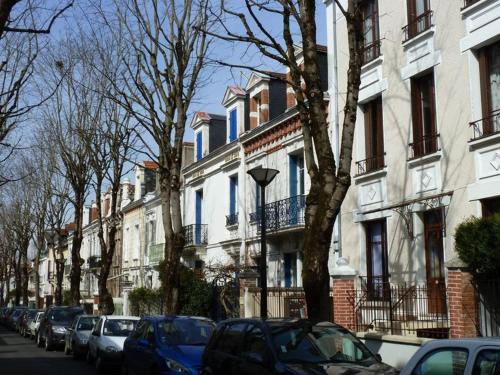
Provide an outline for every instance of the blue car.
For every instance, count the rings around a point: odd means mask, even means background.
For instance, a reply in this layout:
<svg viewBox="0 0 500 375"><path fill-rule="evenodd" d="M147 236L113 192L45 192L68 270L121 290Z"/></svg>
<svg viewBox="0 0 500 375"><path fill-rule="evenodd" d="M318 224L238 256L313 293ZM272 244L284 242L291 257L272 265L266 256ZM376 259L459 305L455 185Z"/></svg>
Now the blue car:
<svg viewBox="0 0 500 375"><path fill-rule="evenodd" d="M134 330L124 343L123 355L122 374L134 375L198 374L200 368L203 351L215 327L215 323L207 318L184 316L155 316L153 317L145 317L141 319Z"/></svg>

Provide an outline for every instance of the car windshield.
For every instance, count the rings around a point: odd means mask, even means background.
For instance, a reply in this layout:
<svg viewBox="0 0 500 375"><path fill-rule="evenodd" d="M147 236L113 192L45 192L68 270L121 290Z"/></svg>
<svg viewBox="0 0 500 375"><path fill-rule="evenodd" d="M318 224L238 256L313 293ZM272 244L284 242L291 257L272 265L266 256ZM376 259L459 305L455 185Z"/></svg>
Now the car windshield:
<svg viewBox="0 0 500 375"><path fill-rule="evenodd" d="M105 321L103 333L106 336L120 336L125 337L129 335L131 331L133 331L137 322L138 321L127 319L109 319Z"/></svg>
<svg viewBox="0 0 500 375"><path fill-rule="evenodd" d="M214 323L208 320L196 319L175 319L173 320L161 321L158 325L159 336L162 343L172 345L206 345L210 336L214 329Z"/></svg>
<svg viewBox="0 0 500 375"><path fill-rule="evenodd" d="M13 314L12 315L13 318L16 318L21 315L22 312L24 312L24 310L15 310Z"/></svg>
<svg viewBox="0 0 500 375"><path fill-rule="evenodd" d="M369 366L377 361L372 354L362 343L346 330L342 328L332 327L305 326L276 326L271 329L274 344L280 360L286 363L322 363L341 362L354 363Z"/></svg>
<svg viewBox="0 0 500 375"><path fill-rule="evenodd" d="M36 316L37 312L36 310L31 310L33 311L29 311L27 314L27 318L29 319L33 319Z"/></svg>
<svg viewBox="0 0 500 375"><path fill-rule="evenodd" d="M56 310L52 310L49 316L49 320L57 322L70 322L78 315L82 313L82 311L81 310L69 309L58 309Z"/></svg>
<svg viewBox="0 0 500 375"><path fill-rule="evenodd" d="M84 317L80 318L76 327L77 331L91 331L98 320L100 318L96 316L94 317Z"/></svg>

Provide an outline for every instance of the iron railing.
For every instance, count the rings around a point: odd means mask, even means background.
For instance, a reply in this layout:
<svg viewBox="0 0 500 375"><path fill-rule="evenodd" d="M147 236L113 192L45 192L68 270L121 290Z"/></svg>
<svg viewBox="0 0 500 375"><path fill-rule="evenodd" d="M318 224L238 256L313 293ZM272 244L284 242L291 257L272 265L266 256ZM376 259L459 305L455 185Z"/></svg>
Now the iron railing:
<svg viewBox="0 0 500 375"><path fill-rule="evenodd" d="M378 40L366 45L363 49L362 60L362 64L364 65L372 61L378 57L380 56L380 48L381 44L380 40Z"/></svg>
<svg viewBox="0 0 500 375"><path fill-rule="evenodd" d="M266 217L266 231L276 231L302 225L304 224L305 202L305 195L298 195L292 197L269 203L265 205L264 209ZM259 233L261 229L260 214L260 210L250 214L250 223L257 223L257 230Z"/></svg>
<svg viewBox="0 0 500 375"><path fill-rule="evenodd" d="M498 110L492 111L490 115L481 119L470 123L469 125L473 130L473 136L471 140L474 140L500 133L500 109L496 109Z"/></svg>
<svg viewBox="0 0 500 375"><path fill-rule="evenodd" d="M477 320L477 328L478 334L485 337L500 336L500 279L498 278L485 277L477 274L472 282L476 290L476 316L469 316L468 318L472 320ZM468 311L463 312L467 314L472 314Z"/></svg>
<svg viewBox="0 0 500 375"><path fill-rule="evenodd" d="M90 256L87 261L89 268L89 269L93 269L100 268L101 266L101 257L97 256Z"/></svg>
<svg viewBox="0 0 500 375"><path fill-rule="evenodd" d="M410 160L413 159L437 152L440 149L439 144L439 134L429 134L425 135L409 144L410 150Z"/></svg>
<svg viewBox="0 0 500 375"><path fill-rule="evenodd" d="M359 332L372 330L383 334L404 335L410 335L429 338L447 338L449 334L449 325L447 309L447 295L445 283L430 283L426 285L400 284L392 284L388 282L374 280L370 283L364 282L360 289L355 289L351 301L353 305L355 330Z"/></svg>
<svg viewBox="0 0 500 375"><path fill-rule="evenodd" d="M208 236L207 237L208 229L208 224L192 224L184 227L185 246L201 246L207 244Z"/></svg>
<svg viewBox="0 0 500 375"><path fill-rule="evenodd" d="M238 213L236 212L237 213L232 213L228 215L226 215L226 226L232 226L238 224Z"/></svg>
<svg viewBox="0 0 500 375"><path fill-rule="evenodd" d="M481 0L464 0L464 5L461 10L465 9L470 6L480 1Z"/></svg>
<svg viewBox="0 0 500 375"><path fill-rule="evenodd" d="M433 10L428 10L412 20L409 24L403 27L404 37L403 43L404 43L420 34L429 29L433 25L432 22Z"/></svg>
<svg viewBox="0 0 500 375"><path fill-rule="evenodd" d="M159 244L154 244L150 245L149 252L149 264L152 265L157 265L164 260L164 250L165 246L164 242Z"/></svg>
<svg viewBox="0 0 500 375"><path fill-rule="evenodd" d="M383 169L385 166L385 152L384 154L372 157L359 161L356 162L357 170L357 176L365 174L378 170Z"/></svg>

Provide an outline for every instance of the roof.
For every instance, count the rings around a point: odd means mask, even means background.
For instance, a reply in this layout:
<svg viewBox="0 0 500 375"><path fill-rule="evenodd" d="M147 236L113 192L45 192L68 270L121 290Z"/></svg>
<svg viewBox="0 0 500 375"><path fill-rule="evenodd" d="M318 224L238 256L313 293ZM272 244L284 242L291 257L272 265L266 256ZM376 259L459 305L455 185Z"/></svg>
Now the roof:
<svg viewBox="0 0 500 375"><path fill-rule="evenodd" d="M228 89L236 95L240 95L245 96L246 94L245 90L242 88L238 86L229 86Z"/></svg>
<svg viewBox="0 0 500 375"><path fill-rule="evenodd" d="M158 169L159 166L158 163L150 160L146 160L142 162L145 168L150 170L154 170Z"/></svg>

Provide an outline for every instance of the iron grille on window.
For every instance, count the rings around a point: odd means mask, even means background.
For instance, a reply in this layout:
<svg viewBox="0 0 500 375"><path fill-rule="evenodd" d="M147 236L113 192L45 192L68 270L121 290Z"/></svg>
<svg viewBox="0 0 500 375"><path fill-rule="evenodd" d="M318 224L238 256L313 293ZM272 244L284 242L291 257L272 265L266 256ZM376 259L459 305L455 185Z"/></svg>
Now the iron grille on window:
<svg viewBox="0 0 500 375"><path fill-rule="evenodd" d="M385 153L382 155L372 157L359 161L356 162L357 170L357 174L358 176L378 170L383 169L385 166Z"/></svg>
<svg viewBox="0 0 500 375"><path fill-rule="evenodd" d="M462 10L480 1L481 0L464 0L464 5L462 9Z"/></svg>
<svg viewBox="0 0 500 375"><path fill-rule="evenodd" d="M266 204L265 206L266 224L266 231L274 231L304 224L305 200L305 195L298 195L293 197L292 197ZM260 212L255 212L250 214L250 221L257 224L257 229L259 232L261 228L260 219Z"/></svg>
<svg viewBox="0 0 500 375"><path fill-rule="evenodd" d="M500 134L500 109L493 111L490 115L486 117L476 121L469 124L473 129L473 135L472 140L474 140L496 134Z"/></svg>
<svg viewBox="0 0 500 375"><path fill-rule="evenodd" d="M410 150L411 151L410 160L424 156L439 151L439 134L429 134L422 137L409 144Z"/></svg>
<svg viewBox="0 0 500 375"><path fill-rule="evenodd" d="M233 214L226 215L226 226L232 226L238 224L238 214L237 212L235 213L231 213Z"/></svg>
<svg viewBox="0 0 500 375"><path fill-rule="evenodd" d="M362 61L363 65L368 63L380 56L380 48L381 44L380 40L378 40L371 43L369 44L363 48L363 50Z"/></svg>
<svg viewBox="0 0 500 375"><path fill-rule="evenodd" d="M433 12L432 10L428 10L416 17L412 20L407 25L403 27L404 39L403 43L415 37L425 31L431 28L432 24L432 18Z"/></svg>
<svg viewBox="0 0 500 375"><path fill-rule="evenodd" d="M185 246L198 246L207 244L207 224L192 224L184 227Z"/></svg>

